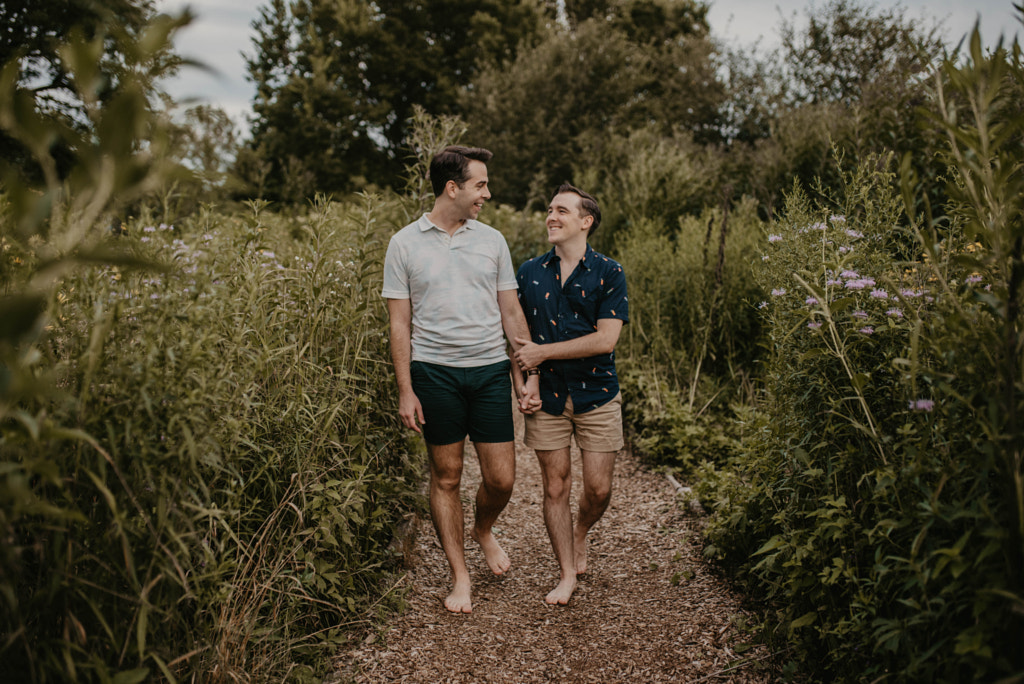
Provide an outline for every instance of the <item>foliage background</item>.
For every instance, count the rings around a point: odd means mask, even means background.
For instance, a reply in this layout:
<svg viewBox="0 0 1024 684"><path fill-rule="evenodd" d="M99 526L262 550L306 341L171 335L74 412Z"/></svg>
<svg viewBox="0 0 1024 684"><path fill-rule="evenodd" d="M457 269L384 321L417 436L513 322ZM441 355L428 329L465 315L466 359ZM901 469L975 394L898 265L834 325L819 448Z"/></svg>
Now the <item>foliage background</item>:
<svg viewBox="0 0 1024 684"><path fill-rule="evenodd" d="M332 653L402 603L393 590L399 559L392 542L407 517L420 509L421 457L396 422L378 273L386 238L429 205L424 163L440 146L461 141L494 149L493 194L482 218L504 231L516 263L547 249L542 216L551 188L568 179L598 196L606 216L594 246L622 262L629 273L633 315L617 350L631 441L651 465L691 481L711 516L705 551L764 609L759 636L773 646L779 678L818 681L1021 681L1024 513L1020 385L1022 73L1018 46L983 55L978 37L957 54L902 12L837 0L807 9L807 27L786 23L775 54L736 51L711 40L705 4L691 0L522 0L515 2L267 2L255 26L250 74L258 89L249 136L241 138L223 111L177 104L157 89L158 76L181 66L172 37L190 18L157 16L150 2L129 0L100 9L71 2L41 16L33 4L6 3L0 14L18 29L2 36L0 255L0 621L0 671L36 680L320 679Z"/></svg>

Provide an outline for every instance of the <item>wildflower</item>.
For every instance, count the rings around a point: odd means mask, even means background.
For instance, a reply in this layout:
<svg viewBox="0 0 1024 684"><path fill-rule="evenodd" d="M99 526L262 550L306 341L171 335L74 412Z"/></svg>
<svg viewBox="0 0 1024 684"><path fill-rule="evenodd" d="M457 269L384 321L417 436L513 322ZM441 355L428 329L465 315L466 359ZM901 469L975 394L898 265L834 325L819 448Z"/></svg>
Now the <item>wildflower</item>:
<svg viewBox="0 0 1024 684"><path fill-rule="evenodd" d="M840 273L841 277L849 279L855 279L860 277L856 271L849 270L845 270Z"/></svg>
<svg viewBox="0 0 1024 684"><path fill-rule="evenodd" d="M152 233L156 231L156 228L152 226L147 226L143 228L143 232L148 233Z"/></svg>
<svg viewBox="0 0 1024 684"><path fill-rule="evenodd" d="M844 286L848 289L863 289L865 286L865 281L860 279L847 280Z"/></svg>
<svg viewBox="0 0 1024 684"><path fill-rule="evenodd" d="M843 281L838 279L829 279L825 282L827 286L837 286L835 285L841 286L843 285Z"/></svg>
<svg viewBox="0 0 1024 684"><path fill-rule="evenodd" d="M140 241L145 243L150 241L150 238L145 236L141 238L140 237Z"/></svg>
<svg viewBox="0 0 1024 684"><path fill-rule="evenodd" d="M783 240L782 236L777 234L771 234L768 236L768 240L770 243L779 242Z"/></svg>
<svg viewBox="0 0 1024 684"><path fill-rule="evenodd" d="M866 335L870 335L874 333L874 328L870 326L866 326L860 329L859 328L859 332Z"/></svg>
<svg viewBox="0 0 1024 684"><path fill-rule="evenodd" d="M886 311L887 316L898 318L903 318L903 313L901 309L897 308L891 308Z"/></svg>
<svg viewBox="0 0 1024 684"><path fill-rule="evenodd" d="M764 255L761 257L763 262L765 262L769 260L769 256L768 255Z"/></svg>
<svg viewBox="0 0 1024 684"><path fill-rule="evenodd" d="M856 318L867 319L868 315L865 311L861 310L854 310L851 315Z"/></svg>
<svg viewBox="0 0 1024 684"><path fill-rule="evenodd" d="M810 227L811 230L817 230L822 231L826 230L827 227L825 223L821 222L817 222Z"/></svg>
<svg viewBox="0 0 1024 684"><path fill-rule="evenodd" d="M762 309L768 306L768 302L766 301L761 301L758 306L758 309Z"/></svg>
<svg viewBox="0 0 1024 684"><path fill-rule="evenodd" d="M785 295L787 291L783 288L776 288L771 291L771 295L774 296L780 296Z"/></svg>
<svg viewBox="0 0 1024 684"><path fill-rule="evenodd" d="M832 215L829 220L835 223L843 223L847 220L844 215Z"/></svg>
<svg viewBox="0 0 1024 684"><path fill-rule="evenodd" d="M812 306L818 304L818 300L815 297L811 296L805 300L805 304Z"/></svg>
<svg viewBox="0 0 1024 684"><path fill-rule="evenodd" d="M882 289L873 289L870 294L871 298L882 299L888 299L888 295L886 291Z"/></svg>
<svg viewBox="0 0 1024 684"><path fill-rule="evenodd" d="M807 323L807 327L813 330L817 330L817 329L821 328L822 324L821 322L814 321Z"/></svg>
<svg viewBox="0 0 1024 684"><path fill-rule="evenodd" d="M847 229L843 232L848 236L855 239L863 238L865 236L861 232L850 229Z"/></svg>
<svg viewBox="0 0 1024 684"><path fill-rule="evenodd" d="M209 233L205 233L202 237L203 242L208 242L212 240L213 236Z"/></svg>
<svg viewBox="0 0 1024 684"><path fill-rule="evenodd" d="M973 284L978 283L982 281L982 276L977 274L972 274L965 279L965 282Z"/></svg>
<svg viewBox="0 0 1024 684"><path fill-rule="evenodd" d="M272 259L276 258L276 254L272 251L263 249L258 252L262 257Z"/></svg>
<svg viewBox="0 0 1024 684"><path fill-rule="evenodd" d="M934 407L934 401L929 399L918 399L909 401L908 408L911 410L916 411L931 412Z"/></svg>
<svg viewBox="0 0 1024 684"><path fill-rule="evenodd" d="M151 299L155 300L160 298L160 295L156 293L154 293L150 295L150 299Z"/></svg>
<svg viewBox="0 0 1024 684"><path fill-rule="evenodd" d="M838 250L840 254L846 254L852 251L852 248L845 246L841 246Z"/></svg>
<svg viewBox="0 0 1024 684"><path fill-rule="evenodd" d="M159 226L159 229L164 231L169 230L173 230L173 225L169 225L165 223L161 223Z"/></svg>

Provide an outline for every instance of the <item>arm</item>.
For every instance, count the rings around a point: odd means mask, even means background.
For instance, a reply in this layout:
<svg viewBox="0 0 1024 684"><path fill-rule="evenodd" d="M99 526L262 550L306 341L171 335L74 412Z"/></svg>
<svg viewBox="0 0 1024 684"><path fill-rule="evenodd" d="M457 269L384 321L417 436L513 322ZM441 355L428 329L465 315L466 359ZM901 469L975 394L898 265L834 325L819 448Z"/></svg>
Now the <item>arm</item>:
<svg viewBox="0 0 1024 684"><path fill-rule="evenodd" d="M419 425L425 422L422 406L412 387L410 367L411 361L411 299L392 299L388 298L387 303L390 321L390 338L391 354L399 391L399 414L403 424L407 427L419 433L421 432Z"/></svg>
<svg viewBox="0 0 1024 684"><path fill-rule="evenodd" d="M535 344L527 337L517 338L516 342L521 345L514 355L521 369L533 368L547 360L578 359L612 352L616 345L624 322L620 319L604 318L597 321L597 331L575 339L541 345Z"/></svg>
<svg viewBox="0 0 1024 684"><path fill-rule="evenodd" d="M529 328L518 299L517 290L504 290L498 292L498 301L504 332L514 351L520 349L522 344L519 340L530 340ZM512 378L515 394L519 401L520 410L525 413L533 413L540 404L539 393L539 382L536 376L530 376L528 380L524 380L522 372L518 369L513 369Z"/></svg>

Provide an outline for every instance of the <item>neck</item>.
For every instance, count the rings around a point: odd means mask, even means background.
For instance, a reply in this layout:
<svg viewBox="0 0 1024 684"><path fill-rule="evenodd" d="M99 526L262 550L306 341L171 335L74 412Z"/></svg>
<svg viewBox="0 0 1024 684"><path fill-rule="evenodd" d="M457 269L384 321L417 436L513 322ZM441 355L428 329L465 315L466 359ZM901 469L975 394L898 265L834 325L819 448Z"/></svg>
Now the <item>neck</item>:
<svg viewBox="0 0 1024 684"><path fill-rule="evenodd" d="M574 264L579 262L585 256L587 248L587 242L584 240L581 241L561 244L555 246L555 253L562 261Z"/></svg>
<svg viewBox="0 0 1024 684"><path fill-rule="evenodd" d="M427 214L427 218L435 225L449 233L452 234L466 223L466 218L459 216L448 207L441 203L436 201L432 210Z"/></svg>

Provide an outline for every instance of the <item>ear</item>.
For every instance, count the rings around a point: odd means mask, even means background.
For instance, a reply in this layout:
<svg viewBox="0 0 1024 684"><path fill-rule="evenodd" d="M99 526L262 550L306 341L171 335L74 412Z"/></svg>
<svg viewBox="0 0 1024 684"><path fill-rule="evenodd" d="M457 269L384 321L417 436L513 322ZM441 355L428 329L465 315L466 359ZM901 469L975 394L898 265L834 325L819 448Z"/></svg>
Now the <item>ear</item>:
<svg viewBox="0 0 1024 684"><path fill-rule="evenodd" d="M457 183L453 180L449 180L445 186L445 194L451 199L455 198L458 187Z"/></svg>
<svg viewBox="0 0 1024 684"><path fill-rule="evenodd" d="M593 216L588 215L583 217L581 225L583 231L589 233L590 228L593 223Z"/></svg>

